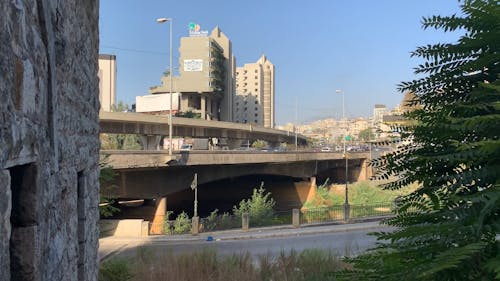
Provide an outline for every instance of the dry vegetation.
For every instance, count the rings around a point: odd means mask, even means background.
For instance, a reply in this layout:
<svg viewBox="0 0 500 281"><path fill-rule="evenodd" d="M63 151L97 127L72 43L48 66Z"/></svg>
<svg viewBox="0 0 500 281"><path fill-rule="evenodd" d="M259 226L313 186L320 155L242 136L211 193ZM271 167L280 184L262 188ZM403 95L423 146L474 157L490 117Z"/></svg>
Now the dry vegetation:
<svg viewBox="0 0 500 281"><path fill-rule="evenodd" d="M236 254L229 256L217 255L215 250L206 248L198 252L175 255L167 253L154 253L145 248L140 248L134 258L108 261L101 265L101 272L100 281L128 280L133 281L150 281L154 280L177 281L185 280L192 281L204 281L235 280L243 281L264 280L288 280L292 281L309 280L335 280L335 272L346 268L346 264L331 252L317 249L312 249L301 252L292 251L287 253L283 252L276 258L266 255L255 258L248 254ZM105 277L106 272L114 272L109 277Z"/></svg>

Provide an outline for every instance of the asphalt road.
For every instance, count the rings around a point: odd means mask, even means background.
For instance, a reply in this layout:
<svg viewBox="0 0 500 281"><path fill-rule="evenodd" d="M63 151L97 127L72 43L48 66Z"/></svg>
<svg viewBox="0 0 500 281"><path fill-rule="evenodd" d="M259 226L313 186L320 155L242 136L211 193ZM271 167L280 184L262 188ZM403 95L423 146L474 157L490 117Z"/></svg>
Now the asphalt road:
<svg viewBox="0 0 500 281"><path fill-rule="evenodd" d="M183 241L151 240L146 242L129 244L118 251L112 256L119 256L123 257L136 255L135 254L139 246L146 248L148 251L177 254L190 253L197 251L201 251L205 248L214 248L218 254L227 255L249 253L254 259L261 255L269 255L275 257L283 251L288 253L293 249L297 251L301 251L305 249L316 248L330 250L335 254L341 256L349 256L356 255L375 245L376 239L372 236L368 236L367 233L377 231L388 230L388 227L378 227L374 228L326 233L304 234L296 234L292 236L274 237L251 239L241 239L219 240L218 242L216 237L213 241Z"/></svg>

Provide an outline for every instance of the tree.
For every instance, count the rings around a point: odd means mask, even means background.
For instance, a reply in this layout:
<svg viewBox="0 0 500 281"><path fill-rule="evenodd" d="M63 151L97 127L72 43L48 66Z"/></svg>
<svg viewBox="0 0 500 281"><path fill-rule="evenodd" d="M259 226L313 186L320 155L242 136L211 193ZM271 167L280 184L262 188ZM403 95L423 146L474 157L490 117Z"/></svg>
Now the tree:
<svg viewBox="0 0 500 281"><path fill-rule="evenodd" d="M102 133L100 136L101 145L101 149L106 150L138 150L142 149L139 139L138 135L132 134L106 134ZM113 106L112 111L115 112L127 112L130 110L129 106L121 101L119 101L118 104Z"/></svg>
<svg viewBox="0 0 500 281"><path fill-rule="evenodd" d="M398 85L401 92L411 91L416 95L411 104L420 104L419 108L407 114L414 122L400 127L402 141L399 149L373 164L381 169L380 177L392 180L381 186L387 190L397 190L415 182L419 184L418 189L403 197L394 217L385 223L398 227L395 231L376 233L377 238L385 240L371 251L351 260L355 269L343 275L358 280L406 280L409 276L413 280L500 280L500 246L497 238L500 232L500 84L499 80L500 56L500 8L497 0L463 0L461 6L463 16L434 16L423 19L422 27L464 32L456 43L436 44L419 47L411 54L427 61L416 68L415 73L425 77Z"/></svg>
<svg viewBox="0 0 500 281"><path fill-rule="evenodd" d="M99 162L100 172L99 179L100 187L100 191L99 212L101 217L109 217L116 213L120 211L117 207L114 206L116 200L112 198L109 198L103 195L104 194L108 193L107 191L112 188L111 183L116 175L114 171L110 165L109 165L107 160L108 156L106 156Z"/></svg>
<svg viewBox="0 0 500 281"><path fill-rule="evenodd" d="M361 130L358 135L358 139L363 141L367 141L375 139L374 138L374 134L372 128L366 128L368 129Z"/></svg>

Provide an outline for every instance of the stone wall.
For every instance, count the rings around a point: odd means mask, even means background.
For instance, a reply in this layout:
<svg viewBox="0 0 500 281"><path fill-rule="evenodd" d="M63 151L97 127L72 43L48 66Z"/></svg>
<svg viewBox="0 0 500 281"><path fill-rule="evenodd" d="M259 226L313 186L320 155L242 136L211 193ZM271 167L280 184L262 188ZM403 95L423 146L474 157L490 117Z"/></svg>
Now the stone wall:
<svg viewBox="0 0 500 281"><path fill-rule="evenodd" d="M98 0L93 0L10 0L0 2L0 266L0 280L97 280L98 214L98 174L99 133L98 114Z"/></svg>

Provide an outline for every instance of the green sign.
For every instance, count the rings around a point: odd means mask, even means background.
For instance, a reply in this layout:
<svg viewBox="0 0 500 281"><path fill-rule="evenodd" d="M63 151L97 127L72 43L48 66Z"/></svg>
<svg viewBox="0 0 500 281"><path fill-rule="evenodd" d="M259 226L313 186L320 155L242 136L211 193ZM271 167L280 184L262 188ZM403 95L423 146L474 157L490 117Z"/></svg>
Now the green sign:
<svg viewBox="0 0 500 281"><path fill-rule="evenodd" d="M351 140L351 136L347 135L346 134L345 139L346 141L350 141Z"/></svg>

